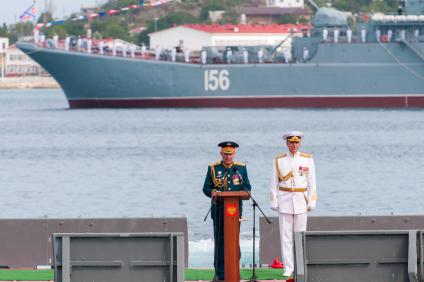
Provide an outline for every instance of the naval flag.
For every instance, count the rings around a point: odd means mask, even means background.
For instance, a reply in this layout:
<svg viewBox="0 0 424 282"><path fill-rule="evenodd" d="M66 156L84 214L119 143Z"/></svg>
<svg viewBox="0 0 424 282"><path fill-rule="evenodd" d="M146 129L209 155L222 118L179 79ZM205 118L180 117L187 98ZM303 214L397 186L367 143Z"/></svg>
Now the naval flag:
<svg viewBox="0 0 424 282"><path fill-rule="evenodd" d="M36 12L35 1L33 1L32 5L27 9L20 15L20 20L23 21L28 21L30 20L35 21L36 17Z"/></svg>

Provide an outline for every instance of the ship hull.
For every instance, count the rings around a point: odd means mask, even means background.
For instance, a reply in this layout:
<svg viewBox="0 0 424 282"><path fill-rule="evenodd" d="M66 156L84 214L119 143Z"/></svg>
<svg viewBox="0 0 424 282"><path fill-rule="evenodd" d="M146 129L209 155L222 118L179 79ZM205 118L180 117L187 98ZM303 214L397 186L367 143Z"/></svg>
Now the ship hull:
<svg viewBox="0 0 424 282"><path fill-rule="evenodd" d="M71 108L116 107L238 107L242 108L261 107L265 108L278 107L424 107L424 62L408 48L398 43L390 44L390 54L385 52L378 44L323 46L311 62L294 64L233 64L205 65L177 63L97 55L51 49L41 49L30 43L19 43L18 47L45 68L62 87ZM351 54L360 54L356 60L352 60ZM397 56L400 63L392 57Z"/></svg>
<svg viewBox="0 0 424 282"><path fill-rule="evenodd" d="M79 99L68 100L71 108L166 108L170 107L177 108L191 108L200 107L227 108L231 107L244 108L401 108L424 107L424 96L374 96L376 97L364 96L350 97L343 96L339 97L266 97L232 98L185 98L175 99L171 98L159 99Z"/></svg>

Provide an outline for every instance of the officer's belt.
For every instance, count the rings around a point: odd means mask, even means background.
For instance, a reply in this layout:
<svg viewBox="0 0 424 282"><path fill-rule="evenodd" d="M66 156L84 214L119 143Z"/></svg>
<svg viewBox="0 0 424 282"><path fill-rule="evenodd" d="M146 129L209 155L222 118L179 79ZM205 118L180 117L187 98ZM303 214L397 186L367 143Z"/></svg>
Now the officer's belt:
<svg viewBox="0 0 424 282"><path fill-rule="evenodd" d="M281 191L288 192L306 192L307 190L307 188L293 188L283 187L279 187L277 188Z"/></svg>

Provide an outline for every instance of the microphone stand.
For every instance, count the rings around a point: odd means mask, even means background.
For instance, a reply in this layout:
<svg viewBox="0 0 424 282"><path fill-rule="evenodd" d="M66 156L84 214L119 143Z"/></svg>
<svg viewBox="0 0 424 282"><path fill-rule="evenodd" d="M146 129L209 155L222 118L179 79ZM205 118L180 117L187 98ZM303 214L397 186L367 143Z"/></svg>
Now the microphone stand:
<svg viewBox="0 0 424 282"><path fill-rule="evenodd" d="M253 282L257 282L257 280L255 272L255 248L256 218L256 207L257 207L264 217L268 223L268 225L272 223L262 210L255 199L253 197L248 189L244 186L244 182L243 179L239 173L237 169L235 169L235 171L241 182L242 189L247 192L249 196L252 201L253 211L253 259L252 276L250 280L248 281Z"/></svg>

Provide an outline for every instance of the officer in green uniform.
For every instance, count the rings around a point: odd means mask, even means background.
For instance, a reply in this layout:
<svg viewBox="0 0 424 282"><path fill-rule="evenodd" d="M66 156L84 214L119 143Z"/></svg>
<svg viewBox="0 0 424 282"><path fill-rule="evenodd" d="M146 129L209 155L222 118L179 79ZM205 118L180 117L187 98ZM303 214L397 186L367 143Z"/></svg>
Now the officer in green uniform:
<svg viewBox="0 0 424 282"><path fill-rule="evenodd" d="M233 161L236 152L236 148L240 146L236 142L226 141L218 144L221 149L220 153L222 158L222 160L209 165L203 188L204 194L210 198L213 191L241 191L245 189L251 191L251 186L248 177L245 164ZM223 200L220 198L212 198L211 217L213 221L215 246L214 251L214 261L215 275L214 280L224 280L224 209ZM242 202L240 199L240 218L242 213Z"/></svg>

